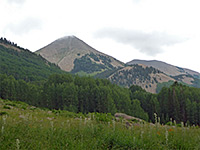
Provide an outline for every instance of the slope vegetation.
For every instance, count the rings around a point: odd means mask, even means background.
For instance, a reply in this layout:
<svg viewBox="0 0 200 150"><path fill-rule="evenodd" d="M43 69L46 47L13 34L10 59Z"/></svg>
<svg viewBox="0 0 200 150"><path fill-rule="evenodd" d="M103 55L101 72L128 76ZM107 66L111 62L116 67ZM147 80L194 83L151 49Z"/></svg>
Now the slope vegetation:
<svg viewBox="0 0 200 150"><path fill-rule="evenodd" d="M146 66L155 68L161 71L172 78L178 81L186 84L191 86L200 88L200 73L197 72L192 70L179 67L171 65L161 61L153 60L149 61L143 60L134 60L127 63L129 65L137 64L141 64L146 65Z"/></svg>
<svg viewBox="0 0 200 150"><path fill-rule="evenodd" d="M147 91L152 93L156 93L157 85L159 83L161 83L171 81L175 81L174 79L166 75L160 71L152 67L148 67L144 65L131 65L133 66L128 66L121 69L115 72L108 77L109 80L111 80L111 82L118 84L122 86L129 87L132 85L138 85L140 86Z"/></svg>
<svg viewBox="0 0 200 150"><path fill-rule="evenodd" d="M0 41L0 74L3 74L12 75L17 79L22 79L28 81L34 81L43 79L47 78L50 74L57 73L65 73L60 68L44 59L44 58L33 53L26 49L24 49L9 41L5 39L1 38Z"/></svg>

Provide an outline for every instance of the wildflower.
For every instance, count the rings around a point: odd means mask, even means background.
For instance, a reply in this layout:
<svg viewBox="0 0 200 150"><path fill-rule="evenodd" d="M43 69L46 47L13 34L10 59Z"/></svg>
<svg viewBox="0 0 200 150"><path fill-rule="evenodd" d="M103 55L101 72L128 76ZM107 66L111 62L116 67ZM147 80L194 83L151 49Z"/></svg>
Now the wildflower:
<svg viewBox="0 0 200 150"><path fill-rule="evenodd" d="M157 114L155 113L154 112L155 123L156 125L158 120L157 119Z"/></svg>
<svg viewBox="0 0 200 150"><path fill-rule="evenodd" d="M170 124L172 127L172 118L170 118Z"/></svg>
<svg viewBox="0 0 200 150"><path fill-rule="evenodd" d="M84 122L84 126L87 122L87 118L85 118Z"/></svg>
<svg viewBox="0 0 200 150"><path fill-rule="evenodd" d="M54 117L51 118L49 117L46 118L51 121L52 119L53 121Z"/></svg>
<svg viewBox="0 0 200 150"><path fill-rule="evenodd" d="M165 136L166 140L166 144L168 144L168 131L166 130Z"/></svg>
<svg viewBox="0 0 200 150"><path fill-rule="evenodd" d="M6 124L7 115L5 116L3 116L3 123Z"/></svg>
<svg viewBox="0 0 200 150"><path fill-rule="evenodd" d="M160 132L157 132L157 135L160 136L161 135Z"/></svg>
<svg viewBox="0 0 200 150"><path fill-rule="evenodd" d="M160 117L158 117L158 124L160 124Z"/></svg>
<svg viewBox="0 0 200 150"><path fill-rule="evenodd" d="M2 126L1 133L2 131L2 135L4 131L4 126Z"/></svg>
<svg viewBox="0 0 200 150"><path fill-rule="evenodd" d="M54 126L53 121L50 122L51 125L52 131Z"/></svg>
<svg viewBox="0 0 200 150"><path fill-rule="evenodd" d="M176 121L174 119L174 124L176 127Z"/></svg>
<svg viewBox="0 0 200 150"><path fill-rule="evenodd" d="M184 127L184 123L182 121L181 123L181 127L183 128Z"/></svg>
<svg viewBox="0 0 200 150"><path fill-rule="evenodd" d="M171 128L167 131L171 132L175 130L174 129Z"/></svg>
<svg viewBox="0 0 200 150"><path fill-rule="evenodd" d="M114 131L115 129L115 122L116 121L112 120L113 126Z"/></svg>
<svg viewBox="0 0 200 150"><path fill-rule="evenodd" d="M19 139L16 139L16 144L17 150L21 149L20 148L20 144L19 146L20 142Z"/></svg>
<svg viewBox="0 0 200 150"><path fill-rule="evenodd" d="M140 137L141 135L141 139L143 139L143 137L144 131L142 129L141 133Z"/></svg>

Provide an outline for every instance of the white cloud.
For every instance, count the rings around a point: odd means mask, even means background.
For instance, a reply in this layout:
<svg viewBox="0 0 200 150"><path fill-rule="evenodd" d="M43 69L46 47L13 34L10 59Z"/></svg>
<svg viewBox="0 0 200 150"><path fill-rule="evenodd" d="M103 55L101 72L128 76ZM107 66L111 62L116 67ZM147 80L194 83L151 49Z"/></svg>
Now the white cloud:
<svg viewBox="0 0 200 150"><path fill-rule="evenodd" d="M103 0L99 1L89 0L9 0L0 0L0 17L2 21L0 23L0 36L3 36L11 40L21 46L29 49L33 51L38 49L63 36L73 34L86 42L98 50L113 56L122 61L126 62L132 59L154 59L163 60L174 65L178 64L182 64L182 67L186 66L189 68L200 71L197 61L195 58L200 55L199 50L200 32L199 28L200 24L199 17L200 12L199 5L199 0L124 0ZM102 37L108 37L106 38L94 38L93 35L101 31ZM182 56L180 57L172 58L172 52L174 56ZM183 37L188 37L190 42L186 39ZM105 29L110 30L108 33ZM100 32L98 36L100 37Z"/></svg>
<svg viewBox="0 0 200 150"><path fill-rule="evenodd" d="M183 41L183 39L179 37L172 36L165 33L157 32L146 33L141 31L132 30L128 30L117 28L106 28L108 29L103 29L98 31L95 33L95 37L104 38L110 38L119 43L120 43L132 46L132 47L137 49L141 52L146 54L150 56L154 56L158 54L163 52L163 46L171 46L175 44Z"/></svg>
<svg viewBox="0 0 200 150"><path fill-rule="evenodd" d="M39 19L33 17L29 17L27 18L26 18L21 21L16 23L12 23L8 24L5 28L5 31L9 31L16 35L20 35L27 34L31 31L33 30L40 29L42 26L42 21Z"/></svg>
<svg viewBox="0 0 200 150"><path fill-rule="evenodd" d="M9 3L22 4L27 0L7 0L8 4Z"/></svg>

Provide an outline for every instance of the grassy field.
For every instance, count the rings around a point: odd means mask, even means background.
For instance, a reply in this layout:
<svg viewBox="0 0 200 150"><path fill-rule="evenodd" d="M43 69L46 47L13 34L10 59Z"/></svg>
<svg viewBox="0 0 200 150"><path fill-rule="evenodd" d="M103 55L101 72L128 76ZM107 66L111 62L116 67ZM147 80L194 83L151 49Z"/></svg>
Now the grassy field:
<svg viewBox="0 0 200 150"><path fill-rule="evenodd" d="M67 150L65 149L74 150L117 149L125 150L123 149L140 149L157 150L161 149L168 150L174 149L191 150L200 150L200 131L199 127L189 127L167 126L160 125L159 123L155 124L135 122L128 122L122 119L117 120L109 114L103 114L93 113L85 115L81 114L77 114L65 111L41 109L31 106L21 102L16 102L0 99L0 150L6 150L25 149L30 150L35 149L40 150Z"/></svg>

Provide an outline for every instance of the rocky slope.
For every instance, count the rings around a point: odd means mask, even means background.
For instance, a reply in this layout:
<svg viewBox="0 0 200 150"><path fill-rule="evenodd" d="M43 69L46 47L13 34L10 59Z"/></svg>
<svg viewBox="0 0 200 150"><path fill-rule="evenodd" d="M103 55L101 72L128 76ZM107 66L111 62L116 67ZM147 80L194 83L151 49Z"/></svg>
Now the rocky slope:
<svg viewBox="0 0 200 150"><path fill-rule="evenodd" d="M102 72L106 70L111 70L115 68L123 67L124 64L121 62L112 57L102 53L96 50L81 40L74 36L68 36L59 39L55 41L41 49L35 52L49 61L56 64L63 70L70 72L82 74L96 74L100 72Z"/></svg>

